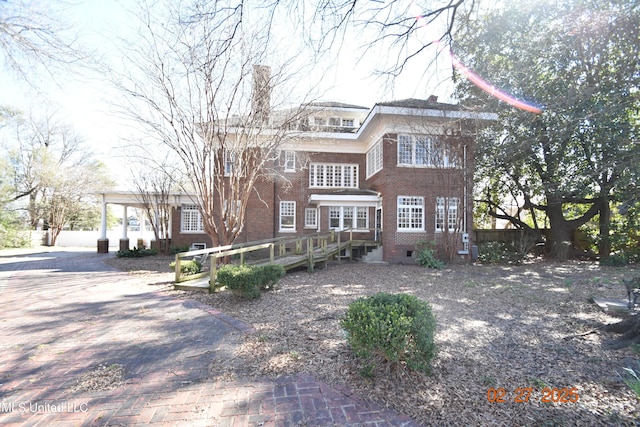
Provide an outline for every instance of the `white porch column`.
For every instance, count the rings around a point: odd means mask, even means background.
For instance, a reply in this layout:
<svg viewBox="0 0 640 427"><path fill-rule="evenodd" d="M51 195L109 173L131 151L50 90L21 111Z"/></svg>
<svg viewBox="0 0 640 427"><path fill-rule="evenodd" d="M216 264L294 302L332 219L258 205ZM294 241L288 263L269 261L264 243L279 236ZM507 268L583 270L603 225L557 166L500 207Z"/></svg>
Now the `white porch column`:
<svg viewBox="0 0 640 427"><path fill-rule="evenodd" d="M109 242L107 236L107 207L106 198L105 194L102 194L102 202L101 223L100 238L98 239L97 248L98 253L108 253L109 249Z"/></svg>
<svg viewBox="0 0 640 427"><path fill-rule="evenodd" d="M120 240L120 250L124 251L129 250L129 240L127 234L128 222L127 209L127 205L123 206L122 230L122 236Z"/></svg>

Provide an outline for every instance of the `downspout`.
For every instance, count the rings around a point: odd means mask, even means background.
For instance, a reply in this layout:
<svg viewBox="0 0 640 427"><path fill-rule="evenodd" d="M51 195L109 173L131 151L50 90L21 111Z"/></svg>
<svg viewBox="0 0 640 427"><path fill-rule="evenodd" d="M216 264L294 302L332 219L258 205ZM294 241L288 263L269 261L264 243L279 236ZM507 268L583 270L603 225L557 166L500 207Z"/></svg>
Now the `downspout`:
<svg viewBox="0 0 640 427"><path fill-rule="evenodd" d="M273 214L273 232L272 237L276 239L278 227L278 216L279 206L276 205L277 199L277 177L278 176L274 177L273 186L273 202L272 206L274 211Z"/></svg>
<svg viewBox="0 0 640 427"><path fill-rule="evenodd" d="M466 143L463 147L463 180L464 184L463 193L463 208L464 212L463 221L463 232L467 234L467 215L468 217L467 208L468 179L467 162L467 147ZM467 242L465 249L468 250L468 244Z"/></svg>

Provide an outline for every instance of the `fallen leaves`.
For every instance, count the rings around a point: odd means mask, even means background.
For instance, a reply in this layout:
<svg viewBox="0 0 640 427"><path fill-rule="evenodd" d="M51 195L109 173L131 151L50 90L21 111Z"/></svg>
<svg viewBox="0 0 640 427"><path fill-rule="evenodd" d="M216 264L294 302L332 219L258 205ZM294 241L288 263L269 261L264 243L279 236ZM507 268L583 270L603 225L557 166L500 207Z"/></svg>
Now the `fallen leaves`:
<svg viewBox="0 0 640 427"><path fill-rule="evenodd" d="M123 366L118 364L110 364L102 363L90 371L82 375L76 382L72 389L73 392L87 392L106 391L114 389L120 386L125 381L125 371Z"/></svg>
<svg viewBox="0 0 640 427"><path fill-rule="evenodd" d="M620 278L639 274L632 268L601 267L591 262L539 263L520 266L485 266L459 265L436 271L409 265L372 265L342 262L311 273L304 271L293 272L281 279L275 290L264 293L258 300L244 301L225 291L210 295L171 290L172 295L199 300L254 327L256 333L247 335L228 366L238 377L280 376L306 372L330 384L346 385L359 395L411 416L424 425L513 425L515 419L523 425L633 425L640 416L640 400L624 385L620 374L628 362L639 357L632 349L610 350L602 344L608 338L598 325L618 321L588 302L593 297L624 298L626 294ZM415 373L401 366L393 369L381 363L368 373L347 346L345 334L338 324L351 301L382 291L412 294L431 303L437 323L436 342L439 348L431 376ZM489 403L486 390L499 387L513 394L518 387L534 387L533 399L527 403ZM542 404L539 397L544 387L578 388L579 402Z"/></svg>

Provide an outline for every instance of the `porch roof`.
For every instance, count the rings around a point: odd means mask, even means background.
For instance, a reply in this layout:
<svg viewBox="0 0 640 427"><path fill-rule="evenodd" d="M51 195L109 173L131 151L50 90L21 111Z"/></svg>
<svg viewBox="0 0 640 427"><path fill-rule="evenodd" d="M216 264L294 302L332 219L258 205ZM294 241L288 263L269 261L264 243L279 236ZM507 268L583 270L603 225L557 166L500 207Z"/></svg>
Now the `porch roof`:
<svg viewBox="0 0 640 427"><path fill-rule="evenodd" d="M98 192L97 195L102 198L102 202L106 204L114 204L132 207L136 207L140 208L144 207L144 199L141 192L127 191L114 191L110 192ZM168 199L170 206L179 206L183 204L189 204L193 203L193 195L182 193L170 193ZM150 194L146 197L150 197L153 199L154 195Z"/></svg>
<svg viewBox="0 0 640 427"><path fill-rule="evenodd" d="M377 192L369 190L341 190L330 193L318 194L319 193L309 195L309 204L314 204L319 207L324 206L359 206L376 207L380 205L381 199L380 194Z"/></svg>

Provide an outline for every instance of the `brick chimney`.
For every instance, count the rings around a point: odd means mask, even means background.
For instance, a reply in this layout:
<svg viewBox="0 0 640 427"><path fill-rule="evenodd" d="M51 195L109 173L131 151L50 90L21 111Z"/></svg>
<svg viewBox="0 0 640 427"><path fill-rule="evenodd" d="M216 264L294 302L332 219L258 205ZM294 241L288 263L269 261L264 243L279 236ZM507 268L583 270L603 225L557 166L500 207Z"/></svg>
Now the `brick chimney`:
<svg viewBox="0 0 640 427"><path fill-rule="evenodd" d="M438 96L434 95L430 95L428 99L429 102L435 102L433 103L437 102L438 98Z"/></svg>
<svg viewBox="0 0 640 427"><path fill-rule="evenodd" d="M270 112L270 100L271 94L270 67L262 65L254 65L253 70L253 82L252 105L252 112L257 122L264 123L268 123Z"/></svg>

